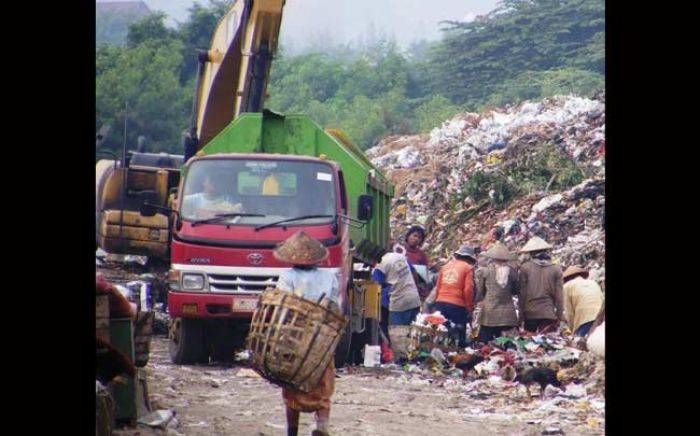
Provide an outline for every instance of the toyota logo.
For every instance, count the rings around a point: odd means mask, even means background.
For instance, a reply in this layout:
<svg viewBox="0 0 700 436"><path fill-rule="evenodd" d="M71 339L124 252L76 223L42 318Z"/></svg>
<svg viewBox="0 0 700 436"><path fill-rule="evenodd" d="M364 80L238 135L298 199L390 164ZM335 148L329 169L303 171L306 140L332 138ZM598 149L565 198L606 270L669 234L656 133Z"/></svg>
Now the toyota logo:
<svg viewBox="0 0 700 436"><path fill-rule="evenodd" d="M254 265L258 265L261 263L263 259L263 255L258 253L252 253L247 256L247 258L250 264Z"/></svg>

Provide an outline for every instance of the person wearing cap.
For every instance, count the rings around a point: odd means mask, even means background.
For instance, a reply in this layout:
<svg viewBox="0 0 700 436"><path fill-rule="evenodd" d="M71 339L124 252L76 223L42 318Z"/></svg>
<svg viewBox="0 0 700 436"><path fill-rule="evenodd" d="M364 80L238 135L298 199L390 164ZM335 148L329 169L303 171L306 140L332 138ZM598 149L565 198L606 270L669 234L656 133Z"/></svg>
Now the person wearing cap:
<svg viewBox="0 0 700 436"><path fill-rule="evenodd" d="M476 302L482 304L478 341L486 343L501 335L503 331L517 327L519 323L513 296L518 294L518 278L516 270L511 268L508 263L513 257L504 244L495 241L482 256L488 259L486 266L478 269L475 274Z"/></svg>
<svg viewBox="0 0 700 436"><path fill-rule="evenodd" d="M453 253L453 258L440 269L434 292L434 309L438 311L451 322L458 325L460 333L460 346L466 346L466 326L469 322L474 308L474 268L477 261L474 248L464 245Z"/></svg>
<svg viewBox="0 0 700 436"><path fill-rule="evenodd" d="M319 269L317 265L327 259L329 253L321 242L309 236L303 231L299 231L290 237L273 252L273 256L279 261L292 264L293 268L283 271L279 278L276 288L283 291L291 292L305 299L317 302L323 298L330 300L329 308L340 312L340 295L339 284L334 274L324 269ZM331 403L330 399L334 392L334 384L335 376L334 359L330 359L329 365L324 372L317 387L310 392L306 393L289 388L283 388L282 393L286 408L286 413L288 428L288 435L298 435L298 429L300 412L316 412L316 428L311 435L328 435L328 426Z"/></svg>
<svg viewBox="0 0 700 436"><path fill-rule="evenodd" d="M520 251L529 255L528 259L524 261L520 267L518 281L520 318L524 321L524 330L531 332L545 332L556 328L559 321L564 321L563 312L563 284L561 267L552 262L550 251L553 247L541 238L535 236L528 241Z"/></svg>
<svg viewBox="0 0 700 436"><path fill-rule="evenodd" d="M599 285L595 281L588 278L589 270L576 266L569 266L563 274L564 287L563 285L564 312L568 326L574 332L574 336L586 336L601 310L603 303L603 293Z"/></svg>

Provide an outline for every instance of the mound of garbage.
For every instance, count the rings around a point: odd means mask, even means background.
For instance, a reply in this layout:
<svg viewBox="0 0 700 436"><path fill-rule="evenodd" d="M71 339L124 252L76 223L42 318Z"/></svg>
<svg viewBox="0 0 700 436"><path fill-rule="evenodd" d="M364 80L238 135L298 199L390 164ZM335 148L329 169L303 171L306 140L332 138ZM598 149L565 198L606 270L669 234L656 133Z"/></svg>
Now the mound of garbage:
<svg viewBox="0 0 700 436"><path fill-rule="evenodd" d="M475 113L461 113L431 131L429 135L389 136L365 153L381 169L396 187L390 223L396 239L412 224L422 224L427 230L425 249L433 262L441 263L461 244L479 245L488 231L497 224L505 230L504 242L512 250L518 249L532 236L540 236L555 246L553 253L556 260L565 265L578 264L592 269L592 276L600 280L604 277L605 101L602 93L591 99L571 95L554 97Z"/></svg>
<svg viewBox="0 0 700 436"><path fill-rule="evenodd" d="M431 314L419 314L411 325L410 341L408 347L408 360L399 365L392 363L373 363L366 371L381 371L386 377L395 378L399 382L418 386L428 384L434 389L440 388L452 392L466 393L470 397L469 412L475 419L517 420L539 425L556 433L562 432L562 426L596 433L603 430L605 419L605 363L603 357L594 352L582 350L576 338L558 331L532 333L514 328L487 343L472 342L462 349L447 333L445 325L450 324L438 311Z"/></svg>

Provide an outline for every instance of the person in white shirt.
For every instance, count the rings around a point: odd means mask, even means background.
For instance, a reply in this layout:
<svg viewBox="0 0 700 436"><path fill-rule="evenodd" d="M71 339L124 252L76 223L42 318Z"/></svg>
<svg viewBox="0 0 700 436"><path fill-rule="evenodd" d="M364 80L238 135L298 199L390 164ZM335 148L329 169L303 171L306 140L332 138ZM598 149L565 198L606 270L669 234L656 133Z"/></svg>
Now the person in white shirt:
<svg viewBox="0 0 700 436"><path fill-rule="evenodd" d="M292 268L283 272L279 277L276 288L280 290L293 293L305 299L321 304L326 299L330 300L329 307L340 313L340 289L338 281L334 274L325 269L319 269L318 264L324 261L329 255L328 251L321 242L309 236L303 231L299 231L289 238L273 252L273 256L280 261L293 264ZM308 394L291 389L283 388L283 397L285 402L288 430L288 434L297 436L300 412L316 412L316 428L312 435L327 435L331 403L330 399L334 391L335 370L334 365L334 360L330 358L330 363L324 372L318 386Z"/></svg>

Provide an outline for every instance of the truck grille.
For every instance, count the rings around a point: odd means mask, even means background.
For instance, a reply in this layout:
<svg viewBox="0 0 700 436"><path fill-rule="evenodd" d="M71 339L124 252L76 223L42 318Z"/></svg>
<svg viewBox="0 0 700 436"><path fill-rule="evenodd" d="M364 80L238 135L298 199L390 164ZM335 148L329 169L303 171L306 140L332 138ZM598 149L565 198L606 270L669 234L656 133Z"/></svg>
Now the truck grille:
<svg viewBox="0 0 700 436"><path fill-rule="evenodd" d="M209 284L211 292L216 293L245 294L258 294L270 287L275 288L279 277L275 275L270 275L256 276L250 275L208 274Z"/></svg>

